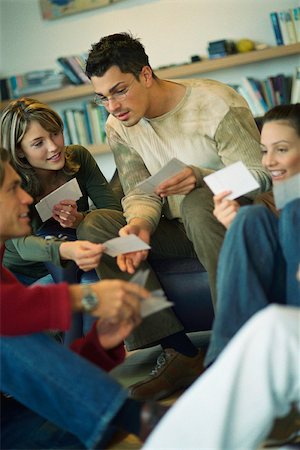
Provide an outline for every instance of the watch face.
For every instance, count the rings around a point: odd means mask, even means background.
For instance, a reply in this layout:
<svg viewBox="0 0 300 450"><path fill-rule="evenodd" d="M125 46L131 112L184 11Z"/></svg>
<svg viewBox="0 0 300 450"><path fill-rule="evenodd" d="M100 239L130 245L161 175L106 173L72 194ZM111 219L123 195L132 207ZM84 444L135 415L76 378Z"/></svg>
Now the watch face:
<svg viewBox="0 0 300 450"><path fill-rule="evenodd" d="M90 287L89 285L85 285L87 286L82 286L83 291L83 295L81 303L82 303L83 310L87 312L91 312L96 309L99 303L98 297L97 296Z"/></svg>

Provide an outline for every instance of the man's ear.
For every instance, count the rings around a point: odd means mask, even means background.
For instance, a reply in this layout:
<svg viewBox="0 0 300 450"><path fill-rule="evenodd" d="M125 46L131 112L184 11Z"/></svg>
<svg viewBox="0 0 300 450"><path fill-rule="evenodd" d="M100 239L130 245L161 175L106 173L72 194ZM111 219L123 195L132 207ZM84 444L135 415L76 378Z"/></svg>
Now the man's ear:
<svg viewBox="0 0 300 450"><path fill-rule="evenodd" d="M153 74L152 69L148 66L144 66L141 71L141 75L142 79L147 84L145 85L150 85L152 82L153 78Z"/></svg>

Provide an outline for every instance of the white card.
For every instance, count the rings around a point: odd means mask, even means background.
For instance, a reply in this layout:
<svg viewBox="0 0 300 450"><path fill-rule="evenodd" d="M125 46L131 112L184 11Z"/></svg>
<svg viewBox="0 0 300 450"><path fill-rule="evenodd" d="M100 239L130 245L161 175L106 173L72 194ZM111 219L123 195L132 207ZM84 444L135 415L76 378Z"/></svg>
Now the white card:
<svg viewBox="0 0 300 450"><path fill-rule="evenodd" d="M139 270L131 277L130 282L137 284L140 286L144 287L145 285L150 272L150 269L145 269L147 270Z"/></svg>
<svg viewBox="0 0 300 450"><path fill-rule="evenodd" d="M107 241L103 244L105 247L105 253L113 257L123 254L133 252L144 250L149 250L151 247L142 240L137 236L131 233L130 235L114 238Z"/></svg>
<svg viewBox="0 0 300 450"><path fill-rule="evenodd" d="M276 208L279 210L283 208L287 203L297 198L300 198L300 172L290 178L277 184L274 184L273 189L274 196Z"/></svg>
<svg viewBox="0 0 300 450"><path fill-rule="evenodd" d="M253 191L260 187L258 183L246 166L240 161L235 163L209 175L204 177L203 179L215 195L227 190L229 190L232 192L226 198L232 200L252 191Z"/></svg>
<svg viewBox="0 0 300 450"><path fill-rule="evenodd" d="M186 164L176 158L173 158L161 169L155 174L151 176L145 180L137 184L136 187L142 191L149 194L153 194L158 185L167 180L181 171L187 166Z"/></svg>
<svg viewBox="0 0 300 450"><path fill-rule="evenodd" d="M162 290L158 290L152 292L150 297L141 301L141 317L143 318L167 308L172 307L173 303L166 299Z"/></svg>
<svg viewBox="0 0 300 450"><path fill-rule="evenodd" d="M151 296L146 299L141 300L141 317L145 318L146 317L154 313L166 308L170 307L174 304L166 298L164 293L162 289L158 289L152 292L151 291ZM139 270L131 277L130 282L137 284L144 287L150 272L149 268L145 270Z"/></svg>
<svg viewBox="0 0 300 450"><path fill-rule="evenodd" d="M49 219L52 215L52 210L54 206L63 200L72 200L77 201L82 195L82 193L79 186L76 178L73 178L66 183L55 190L45 197L39 202L35 206L35 207L39 214L43 222Z"/></svg>

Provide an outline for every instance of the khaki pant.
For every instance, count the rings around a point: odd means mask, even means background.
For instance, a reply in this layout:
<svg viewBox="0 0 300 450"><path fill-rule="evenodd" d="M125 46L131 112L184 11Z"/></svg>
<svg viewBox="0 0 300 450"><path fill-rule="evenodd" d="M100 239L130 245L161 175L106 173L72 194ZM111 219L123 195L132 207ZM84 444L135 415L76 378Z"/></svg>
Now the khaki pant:
<svg viewBox="0 0 300 450"><path fill-rule="evenodd" d="M151 239L150 262L152 256L156 258L175 258L196 256L208 272L213 300L216 296L215 288L216 284L217 261L220 249L225 233L225 229L215 218L212 213L214 207L211 192L205 188L193 190L182 202L182 224L177 220L169 220L163 217ZM145 319L126 341L126 345L129 350L155 345L161 339L182 330L182 325L171 309L166 309ZM119 231L126 223L121 212L109 210L96 210L88 214L77 230L78 239L85 239L100 243L117 236ZM131 279L129 274L121 272L117 266L115 258L104 255L97 271L101 279L110 278ZM159 289L160 283L151 269L146 287L150 290ZM142 265L149 268L148 261Z"/></svg>

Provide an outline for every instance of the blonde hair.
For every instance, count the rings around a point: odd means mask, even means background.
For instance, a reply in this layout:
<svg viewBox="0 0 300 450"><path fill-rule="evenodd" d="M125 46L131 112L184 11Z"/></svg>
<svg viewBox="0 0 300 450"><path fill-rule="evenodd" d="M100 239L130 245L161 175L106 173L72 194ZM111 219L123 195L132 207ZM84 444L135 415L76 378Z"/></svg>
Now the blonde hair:
<svg viewBox="0 0 300 450"><path fill-rule="evenodd" d="M22 179L25 190L35 197L41 194L41 188L40 183L34 168L30 165L25 157L19 156L22 140L29 126L32 121L37 121L43 128L49 132L63 132L63 122L60 116L53 110L49 106L31 98L23 97L9 103L3 111L0 120L0 145L7 149L11 157L11 163ZM68 178L78 171L79 166L73 163L68 150L66 153L66 162L61 172Z"/></svg>

